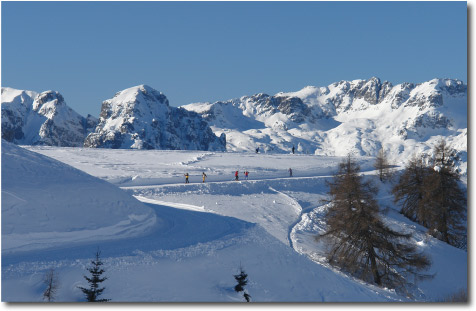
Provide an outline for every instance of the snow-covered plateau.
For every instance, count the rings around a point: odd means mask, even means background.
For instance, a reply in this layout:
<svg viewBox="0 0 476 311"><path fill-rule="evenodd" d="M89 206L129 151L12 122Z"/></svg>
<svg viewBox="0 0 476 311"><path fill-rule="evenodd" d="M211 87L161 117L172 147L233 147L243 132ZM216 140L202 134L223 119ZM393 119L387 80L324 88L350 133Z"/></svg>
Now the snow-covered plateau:
<svg viewBox="0 0 476 311"><path fill-rule="evenodd" d="M240 265L247 272L249 281L245 288L253 302L425 302L438 301L461 290L468 290L468 255L466 251L448 245L427 235L424 228L403 217L392 202L389 185L380 183L373 168L375 157L355 155L364 175L381 187L378 197L384 221L401 231L413 233L412 243L431 258L431 267L427 273L434 274L434 278L418 281L411 290L412 298L402 296L392 290L365 283L328 265L324 258L325 247L313 239L323 228L322 217L326 207L323 201L328 190L327 184L342 158L338 155L238 152L146 150L39 146L17 146L2 140L2 302L42 302L45 273L53 267L59 279L56 301L78 302L86 300L78 286L87 286L84 276L97 250L101 251L106 280L102 297L118 302L244 302L243 296L232 289L237 284L233 276L239 273ZM190 184L185 184L185 173L190 174ZM234 171L239 171L239 181L234 180ZM243 175L244 170L250 172L248 180ZM202 172L207 174L206 180L202 183ZM289 176L289 168L293 169L293 177Z"/></svg>

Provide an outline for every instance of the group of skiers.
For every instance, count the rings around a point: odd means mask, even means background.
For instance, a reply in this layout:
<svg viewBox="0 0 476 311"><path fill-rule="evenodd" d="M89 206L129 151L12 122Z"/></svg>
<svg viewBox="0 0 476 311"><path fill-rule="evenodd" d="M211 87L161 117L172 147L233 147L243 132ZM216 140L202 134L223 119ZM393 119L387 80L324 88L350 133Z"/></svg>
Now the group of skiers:
<svg viewBox="0 0 476 311"><path fill-rule="evenodd" d="M205 182L207 176L204 171L202 174L202 183L206 183ZM189 183L189 175L187 172L185 175L184 173L185 179L185 183Z"/></svg>
<svg viewBox="0 0 476 311"><path fill-rule="evenodd" d="M234 174L235 178L235 181L239 181L239 172L237 169ZM248 180L249 175L249 171L245 170L243 173L245 177L245 180ZM205 183L205 181L207 177L207 176L204 171L202 174L202 183ZM189 175L187 172L185 175L184 173L185 179L185 183L189 183ZM289 177L293 177L293 172L292 168L287 169L289 173Z"/></svg>
<svg viewBox="0 0 476 311"><path fill-rule="evenodd" d="M239 172L238 170L234 172L235 180L235 181L239 181ZM202 183L205 183L205 181L207 177L207 176L204 171L202 174ZM245 177L245 180L248 180L249 173L246 169L243 173ZM187 172L185 175L184 173L185 179L185 183L189 183L189 175ZM291 168L288 169L289 175L289 177L293 177L293 172ZM295 153L295 149L294 144L292 148L292 152L293 154ZM257 152L255 153L259 153L259 147L257 147L255 151Z"/></svg>
<svg viewBox="0 0 476 311"><path fill-rule="evenodd" d="M293 144L292 150L292 154L295 154L295 147ZM259 153L259 145L255 150L256 153Z"/></svg>
<svg viewBox="0 0 476 311"><path fill-rule="evenodd" d="M235 171L235 181L239 181L239 171ZM249 173L246 169L244 173L245 177L245 180L248 180Z"/></svg>

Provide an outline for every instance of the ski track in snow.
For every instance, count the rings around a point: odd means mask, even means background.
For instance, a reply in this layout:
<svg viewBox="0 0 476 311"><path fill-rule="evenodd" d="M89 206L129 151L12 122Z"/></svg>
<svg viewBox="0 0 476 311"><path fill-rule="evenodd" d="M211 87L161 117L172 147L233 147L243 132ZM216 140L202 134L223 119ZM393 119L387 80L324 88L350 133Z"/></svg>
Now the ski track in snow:
<svg viewBox="0 0 476 311"><path fill-rule="evenodd" d="M295 210L299 213L299 215L294 223L289 227L288 234L288 240L289 244L292 249L295 249L291 235L292 232L294 227L300 222L301 216L302 218L303 209L299 203L293 198L291 196L284 193L276 190L271 187L270 186L270 190L271 190L288 199L289 201L289 205Z"/></svg>
<svg viewBox="0 0 476 311"><path fill-rule="evenodd" d="M294 245L294 241L293 235L296 231L296 227L302 222L303 217L311 211L315 209L316 205L310 205L306 208L303 208L299 202L290 194L286 194L285 192L277 190L270 186L268 189L285 199L288 206L295 211L297 215L294 221L290 225L288 229L287 236L288 245L298 253L307 255L303 251ZM155 199L151 199L140 195L133 195L139 200L143 202L163 205L181 209L213 213L216 213L213 209L207 209L204 205L200 206L189 204L163 201ZM278 177L274 178L254 179L249 179L249 180L239 182L260 182L272 180L275 181L311 180L320 179L324 180L333 177L331 176L315 176L313 177L290 177L282 178ZM189 184L176 184L160 185L138 186L120 187L125 190L140 190L158 188L162 188L166 189L170 187L179 187L185 191L186 187L190 187L191 184L202 185L202 183L193 183ZM216 184L225 184L236 185L236 181L224 181L220 182L216 181L209 183ZM313 260L321 265L322 261Z"/></svg>

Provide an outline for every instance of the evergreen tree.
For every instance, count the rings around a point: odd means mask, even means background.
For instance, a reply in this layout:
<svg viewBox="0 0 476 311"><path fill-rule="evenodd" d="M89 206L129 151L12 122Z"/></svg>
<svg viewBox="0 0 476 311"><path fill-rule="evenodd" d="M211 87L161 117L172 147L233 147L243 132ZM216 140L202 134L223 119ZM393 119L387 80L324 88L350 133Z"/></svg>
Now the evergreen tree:
<svg viewBox="0 0 476 311"><path fill-rule="evenodd" d="M378 152L374 166L378 171L378 174L379 178L382 182L391 178L391 174L390 167L387 157L382 147Z"/></svg>
<svg viewBox="0 0 476 311"><path fill-rule="evenodd" d="M405 292L408 285L407 279L409 275L419 277L425 276L418 272L429 267L430 263L427 257L418 253L416 247L409 243L412 234L405 234L392 230L384 224L379 215L379 206L374 198L378 190L369 181L365 181L359 174L360 168L349 156L346 161L340 163L338 172L329 184L330 206L325 217L328 230L317 239L324 238L329 241L329 250L327 256L330 263L368 282Z"/></svg>
<svg viewBox="0 0 476 311"><path fill-rule="evenodd" d="M100 276L106 271L100 267L104 264L100 259L100 253L99 249L96 253L95 259L91 261L92 266L86 269L91 273L91 277L83 276L89 282L89 288L79 287L86 296L87 302L106 302L111 299L98 299L98 298L106 288L99 288L100 283L104 282L108 278Z"/></svg>
<svg viewBox="0 0 476 311"><path fill-rule="evenodd" d="M246 286L248 282L247 278L248 276L243 269L241 265L240 266L240 273L236 275L234 275L235 280L238 282L236 286L235 284L234 290L237 292L244 292L243 296L247 302L251 302L250 301L251 296L246 292L244 287Z"/></svg>
<svg viewBox="0 0 476 311"><path fill-rule="evenodd" d="M43 294L44 301L51 302L55 300L57 290L59 286L59 282L57 274L54 269L51 269L46 272L44 279L44 283L46 286L46 288Z"/></svg>

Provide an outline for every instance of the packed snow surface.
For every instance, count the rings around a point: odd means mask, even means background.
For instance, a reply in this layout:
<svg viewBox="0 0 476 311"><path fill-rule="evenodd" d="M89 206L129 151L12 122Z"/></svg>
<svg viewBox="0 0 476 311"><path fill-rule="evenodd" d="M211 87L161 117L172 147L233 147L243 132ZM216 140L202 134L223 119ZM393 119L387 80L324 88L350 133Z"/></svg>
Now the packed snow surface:
<svg viewBox="0 0 476 311"><path fill-rule="evenodd" d="M103 297L118 301L172 301L243 302L243 297L232 289L236 282L233 277L242 265L248 275L249 283L245 288L254 301L346 302L436 301L467 287L467 253L427 236L424 229L401 216L391 202L388 186L382 185L378 199L385 210L384 219L401 230L414 233L413 242L432 258L432 266L428 273L436 275L431 279L420 281L412 291L413 298L403 297L393 291L367 284L329 266L324 259L325 247L312 239L323 229L322 217L325 210L326 181L332 176L342 158L329 156L186 151L124 150L31 146L20 148L3 142L2 155L2 301L42 301L43 276L51 268L55 268L61 282L56 301L85 301L77 286L86 286L83 276L96 251L100 249L107 277ZM378 182L372 167L374 158L358 157L363 173ZM184 173L190 173L190 184L185 184ZM239 181L234 181L234 173L239 170ZM245 169L250 172L248 180L243 176ZM207 174L206 182L202 182L202 172ZM115 230L123 225L124 232Z"/></svg>

